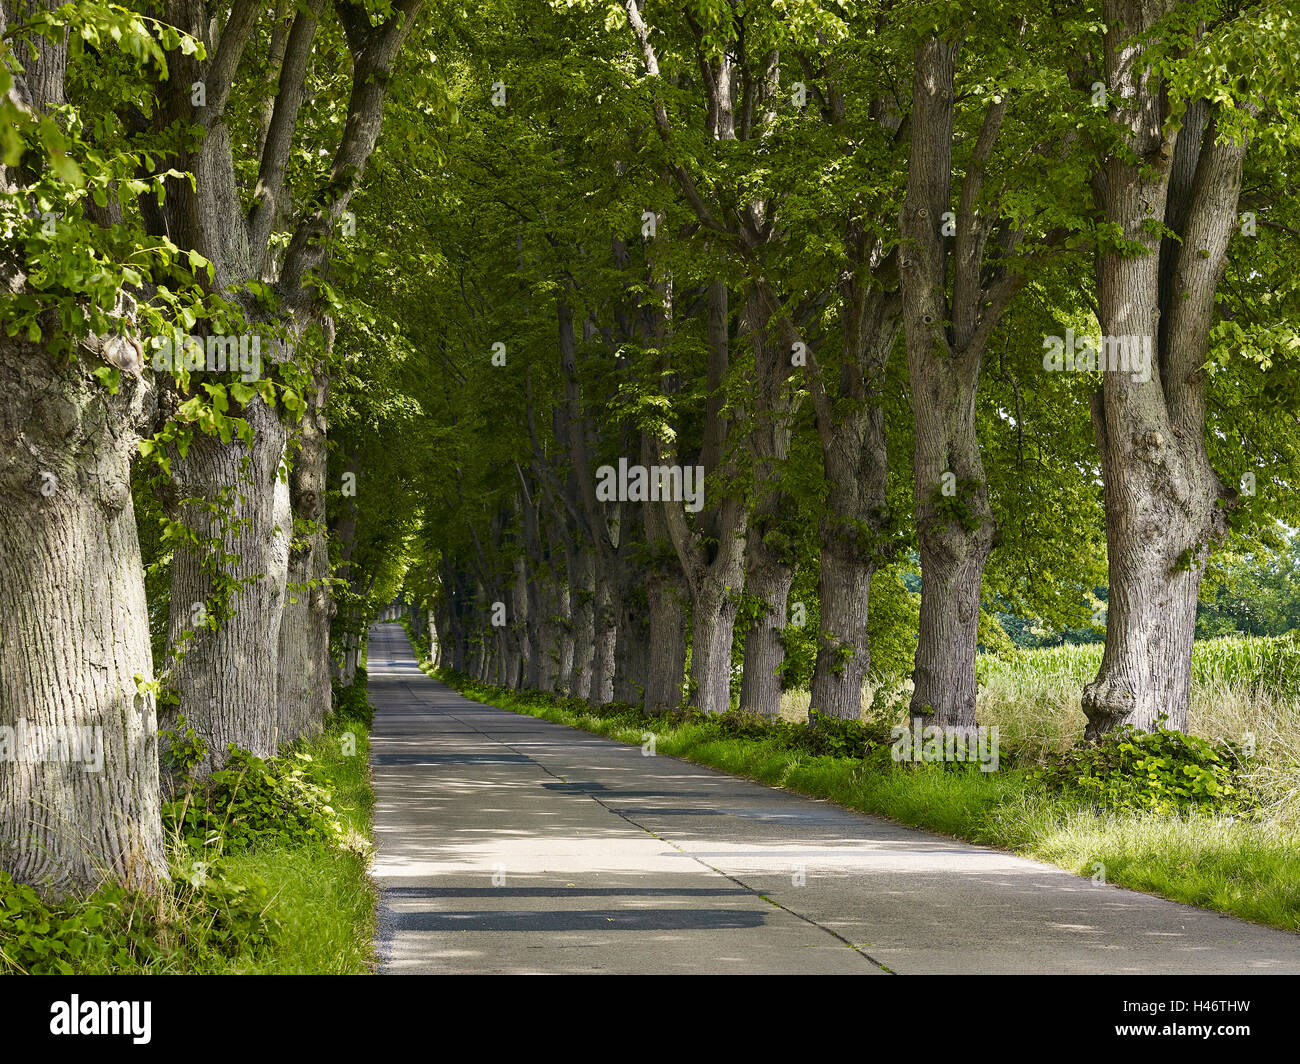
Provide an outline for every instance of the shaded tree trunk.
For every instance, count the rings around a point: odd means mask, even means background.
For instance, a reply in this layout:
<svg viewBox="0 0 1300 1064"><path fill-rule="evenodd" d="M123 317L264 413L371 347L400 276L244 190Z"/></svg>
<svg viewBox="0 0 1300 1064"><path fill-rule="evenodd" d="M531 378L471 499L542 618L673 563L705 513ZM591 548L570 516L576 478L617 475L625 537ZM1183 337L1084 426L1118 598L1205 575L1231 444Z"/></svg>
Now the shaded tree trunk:
<svg viewBox="0 0 1300 1064"><path fill-rule="evenodd" d="M225 765L229 743L260 757L273 757L277 751L278 714L276 653L288 565L288 486L278 475L285 450L285 432L277 416L256 399L244 412L255 433L252 448L196 434L185 459L172 461L176 488L182 496L178 517L199 538L197 543L182 541L174 550L168 649L171 681L181 701L162 715L165 725L172 728L179 713L209 746L198 770L203 776Z"/></svg>
<svg viewBox="0 0 1300 1064"><path fill-rule="evenodd" d="M613 700L614 686L615 656L618 628L618 617L613 586L607 577L598 572L596 588L595 616L595 633L592 680L588 698L589 703L594 706L607 704Z"/></svg>
<svg viewBox="0 0 1300 1064"><path fill-rule="evenodd" d="M785 659L783 631L787 623L787 603L795 572L781 552L764 545L756 529L751 533L746 546L745 571L745 590L760 602L759 614L745 635L742 680L739 698L739 708L770 717L779 717L782 691L781 669Z"/></svg>
<svg viewBox="0 0 1300 1064"><path fill-rule="evenodd" d="M567 568L571 575L570 602L573 625L573 662L568 693L573 698L588 699L591 690L595 651L595 569L590 551L571 539L565 547L568 551Z"/></svg>
<svg viewBox="0 0 1300 1064"><path fill-rule="evenodd" d="M329 555L324 523L327 461L325 410L328 382L323 370L317 369L304 416L293 434L299 445L290 475L290 501L296 529L288 560L287 597L280 622L277 693L279 705L279 738L282 745L299 737L318 735L332 706L329 646L329 622L334 611L329 589Z"/></svg>
<svg viewBox="0 0 1300 1064"><path fill-rule="evenodd" d="M686 622L689 600L689 591L669 535L661 504L647 504L645 511L646 544L648 556L645 573L648 620L648 659L646 664L643 707L647 713L657 714L677 708L683 702L683 684L686 664L687 636ZM642 462L650 465L653 453L648 440L642 439Z"/></svg>

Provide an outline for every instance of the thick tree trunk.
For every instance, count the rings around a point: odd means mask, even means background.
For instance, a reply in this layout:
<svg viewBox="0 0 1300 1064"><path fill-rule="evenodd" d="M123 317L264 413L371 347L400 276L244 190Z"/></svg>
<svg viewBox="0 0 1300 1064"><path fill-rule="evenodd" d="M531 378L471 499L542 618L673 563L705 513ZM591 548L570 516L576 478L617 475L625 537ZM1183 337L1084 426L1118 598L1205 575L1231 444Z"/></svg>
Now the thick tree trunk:
<svg viewBox="0 0 1300 1064"><path fill-rule="evenodd" d="M333 678L342 687L349 687L354 683L359 661L360 639L359 629L360 623L360 607L352 603L338 610L333 628L335 648L332 653L331 664Z"/></svg>
<svg viewBox="0 0 1300 1064"><path fill-rule="evenodd" d="M1198 593L1211 540L1226 533L1223 513L1213 506L1221 486L1210 469L1176 447L1152 447L1148 458L1136 453L1114 454L1110 447L1103 448L1109 576L1105 651L1097 678L1084 689L1083 708L1089 719L1087 734L1091 738L1124 724L1146 731L1155 730L1162 715L1167 717L1162 726L1187 731ZM1099 439L1105 439L1105 428L1098 428Z"/></svg>
<svg viewBox="0 0 1300 1064"><path fill-rule="evenodd" d="M252 448L196 433L185 458L174 457L172 466L180 495L204 501L181 504L180 518L199 540L177 544L173 562L168 656L172 663L171 682L181 700L163 716L169 727L180 713L209 746L198 771L202 776L225 765L229 743L263 758L276 755L278 716L276 652L288 565L288 486L278 474L285 447L285 432L276 414L256 399L243 411L255 434Z"/></svg>
<svg viewBox="0 0 1300 1064"><path fill-rule="evenodd" d="M649 504L645 513L645 530L649 557L645 569L648 621L648 660L646 664L643 707L647 713L657 714L677 708L683 702L683 685L686 661L686 623L689 595L684 574L672 543L661 504ZM642 463L652 463L653 455L647 442L643 440Z"/></svg>
<svg viewBox="0 0 1300 1064"><path fill-rule="evenodd" d="M991 288L984 274L984 248L991 222L977 210L984 167L1000 128L1006 100L996 98L986 110L984 124L962 186L954 244L950 250L938 222L951 203L954 82L958 45L934 36L923 41L916 50L908 189L900 219L903 308L915 440L913 461L914 500L922 569L922 596L911 715L929 725L964 727L975 725L976 687L975 670L982 572L997 536L977 436L976 404L983 354L989 333L1019 282L1008 275ZM996 279L1005 267L998 264L988 272Z"/></svg>
<svg viewBox="0 0 1300 1064"><path fill-rule="evenodd" d="M644 588L625 585L619 593L618 626L615 647L615 670L612 701L639 706L643 702L650 641L649 619Z"/></svg>
<svg viewBox="0 0 1300 1064"><path fill-rule="evenodd" d="M977 685L975 672L983 569L997 537L975 427L975 382L959 380L950 367L925 355L910 360L915 428L914 476L917 523L922 575L921 602L910 715L930 725L962 727L975 726Z"/></svg>
<svg viewBox="0 0 1300 1064"><path fill-rule="evenodd" d="M1142 35L1162 14L1165 6L1148 0L1107 0L1105 62L1108 88L1120 101L1116 116L1125 127L1129 145L1105 159L1093 182L1095 202L1118 237L1145 253L1101 249L1097 261L1098 313L1105 351L1128 350L1128 366L1108 364L1092 407L1105 489L1109 577L1106 643L1099 674L1082 694L1089 738L1125 725L1151 731L1165 717L1164 726L1186 731L1198 591L1210 549L1227 534L1227 513L1237 501L1211 468L1206 447L1205 363L1217 292L1237 214L1246 144L1221 137L1219 104L1193 101L1177 126L1167 121L1165 86L1149 69ZM1161 217L1172 236L1162 239L1150 220Z"/></svg>
<svg viewBox="0 0 1300 1064"><path fill-rule="evenodd" d="M758 600L758 615L745 635L740 708L769 717L779 717L782 687L780 673L786 655L782 634L786 624L787 601L794 574L788 513L793 509L780 484L788 451L795 403L785 384L791 372L791 350L773 335L781 320L776 307L765 302L765 293L776 303L769 285L755 285L746 299L744 310L745 326L753 349L755 422L746 439L753 464L754 508L745 549L745 591Z"/></svg>
<svg viewBox="0 0 1300 1064"><path fill-rule="evenodd" d="M554 577L549 577L543 587L539 589L538 601L542 610L537 626L541 642L539 689L548 693L554 693L560 690L560 681L564 668L565 640L566 635L563 614L566 608L567 593ZM570 642L569 648L570 660L572 651Z"/></svg>
<svg viewBox="0 0 1300 1064"><path fill-rule="evenodd" d="M989 552L980 541L964 537L955 543L938 542L932 534L922 546L922 593L911 715L928 725L968 727L976 724L977 683L975 669L982 572Z"/></svg>
<svg viewBox="0 0 1300 1064"><path fill-rule="evenodd" d="M686 619L689 599L684 580L679 573L673 577L656 571L650 578L648 586L649 612L649 656L645 677L644 708L647 713L656 714L675 709L682 703L687 648Z"/></svg>
<svg viewBox="0 0 1300 1064"><path fill-rule="evenodd" d="M840 409L835 408L817 366L810 382L828 490L825 512L820 521L819 623L816 657L811 685L810 707L832 718L860 720L863 691L871 666L868 627L871 580L876 568L889 556L887 494L888 463L882 393L887 361L898 330L899 295L855 275L845 286L846 318L844 334L845 348L854 356L841 367Z"/></svg>
<svg viewBox="0 0 1300 1064"><path fill-rule="evenodd" d="M129 475L145 388L125 375L118 396L111 396L90 375L84 361L65 366L34 345L0 339L0 726L14 731L0 765L0 868L50 897L87 892L106 880L150 890L166 873L160 817L155 698L145 685L153 678L147 610Z"/></svg>
<svg viewBox="0 0 1300 1064"><path fill-rule="evenodd" d="M571 609L571 593L567 582L559 582L556 587L556 604L555 621L557 632L558 667L552 692L564 695L568 693L572 680L575 651Z"/></svg>
<svg viewBox="0 0 1300 1064"><path fill-rule="evenodd" d="M151 891L167 874L160 818L155 701L148 615L130 482L130 468L151 396L127 371L115 396L90 375L106 352L101 338L89 337L73 359L65 353L52 358L46 347L0 336L0 721L7 749L0 761L0 868L52 899L89 892L106 881ZM49 110L65 104L66 44L66 33L54 40L14 38L23 66L11 62L6 77L6 102L50 123ZM29 291L22 252L12 241L0 246L0 299ZM12 22L56 5L0 5L0 36L8 36ZM11 194L27 186L22 171L0 165L0 190ZM60 327L49 315L39 323L47 336Z"/></svg>
<svg viewBox="0 0 1300 1064"><path fill-rule="evenodd" d="M737 598L742 580L742 556L738 556L735 564L728 567L729 572L708 573L698 584L692 600L691 704L704 713L721 713L729 711L734 627L737 611Z"/></svg>
<svg viewBox="0 0 1300 1064"><path fill-rule="evenodd" d="M571 575L570 603L573 626L573 662L568 693L571 697L586 700L590 694L595 651L595 589L594 566L590 551L575 542L569 549L568 568Z"/></svg>
<svg viewBox="0 0 1300 1064"><path fill-rule="evenodd" d="M289 554L286 602L281 619L278 652L279 741L282 746L301 736L319 734L332 705L329 647L329 623L333 605L328 591L329 557L324 525L327 457L325 414L327 379L318 370L303 419L294 433L299 445L290 476L290 498L297 534Z"/></svg>

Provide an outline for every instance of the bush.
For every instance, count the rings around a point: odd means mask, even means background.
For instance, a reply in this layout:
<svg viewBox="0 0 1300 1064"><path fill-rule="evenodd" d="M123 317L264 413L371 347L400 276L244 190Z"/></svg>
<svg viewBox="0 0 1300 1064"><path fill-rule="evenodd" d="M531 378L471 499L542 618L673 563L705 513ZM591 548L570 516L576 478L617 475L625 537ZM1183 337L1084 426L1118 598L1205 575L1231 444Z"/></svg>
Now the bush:
<svg viewBox="0 0 1300 1064"><path fill-rule="evenodd" d="M221 861L182 860L173 863L172 872L178 906L187 915L182 923L188 935L213 951L227 957L234 957L245 951L251 952L270 945L276 924L267 915L273 899L270 889L264 880L254 875L245 882L236 882L226 877Z"/></svg>
<svg viewBox="0 0 1300 1064"><path fill-rule="evenodd" d="M330 804L332 793L316 776L313 759L306 753L264 760L231 745L227 766L193 785L179 798L163 805L164 823L194 851L238 852L265 841L338 843L344 835L344 825Z"/></svg>
<svg viewBox="0 0 1300 1064"><path fill-rule="evenodd" d="M1137 732L1127 725L1095 742L1082 741L1063 754L1052 755L1044 768L1033 771L1029 776L1045 787L1103 808L1140 810L1163 814L1180 813L1194 808L1211 813L1246 811L1251 800L1240 779L1241 749L1227 742L1214 743L1164 727L1152 732Z"/></svg>

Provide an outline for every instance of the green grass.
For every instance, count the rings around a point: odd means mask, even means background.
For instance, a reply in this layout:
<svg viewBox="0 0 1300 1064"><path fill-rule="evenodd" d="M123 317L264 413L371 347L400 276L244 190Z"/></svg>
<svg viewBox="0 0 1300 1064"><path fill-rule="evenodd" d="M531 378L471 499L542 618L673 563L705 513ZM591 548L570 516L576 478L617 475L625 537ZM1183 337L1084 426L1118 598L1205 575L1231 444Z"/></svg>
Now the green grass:
<svg viewBox="0 0 1300 1064"><path fill-rule="evenodd" d="M990 773L929 764L897 765L889 761L809 755L769 740L720 737L711 725L646 717L634 710L606 709L599 713L560 698L478 685L442 671L438 675L470 698L640 746L647 731L655 733L656 753L682 758L726 772L942 834L1033 857L1081 875L1103 875L1108 882L1291 931L1300 931L1300 838L1276 816L1255 822L1194 814L1178 817L1096 809L1044 790L1028 777L1031 760Z"/></svg>
<svg viewBox="0 0 1300 1064"><path fill-rule="evenodd" d="M229 958L209 953L201 968L210 973L300 974L366 974L372 971L377 897L368 875L366 853L371 836L374 796L368 773L368 735L361 724L351 721L302 746L323 769L334 790L333 806L349 826L350 836L347 847L278 845L266 846L225 858L225 878L236 883L265 882L273 897L265 914L274 929L269 943ZM356 753L346 757L342 751L342 733L351 733L356 739Z"/></svg>

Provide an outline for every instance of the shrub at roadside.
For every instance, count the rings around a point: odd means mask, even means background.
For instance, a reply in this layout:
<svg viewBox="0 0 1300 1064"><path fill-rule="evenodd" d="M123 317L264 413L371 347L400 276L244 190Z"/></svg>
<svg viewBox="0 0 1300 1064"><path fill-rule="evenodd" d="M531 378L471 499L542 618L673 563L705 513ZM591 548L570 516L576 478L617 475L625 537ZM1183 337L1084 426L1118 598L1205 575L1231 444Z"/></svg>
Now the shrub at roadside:
<svg viewBox="0 0 1300 1064"><path fill-rule="evenodd" d="M1031 778L1051 790L1105 809L1129 809L1161 814L1179 814L1194 809L1210 814L1244 812L1251 806L1250 796L1240 778L1243 761L1241 749L1227 742L1212 743L1200 737L1166 729L1145 733L1126 726L1095 742L1080 742L1063 754L1050 755L1045 766L1030 773Z"/></svg>

